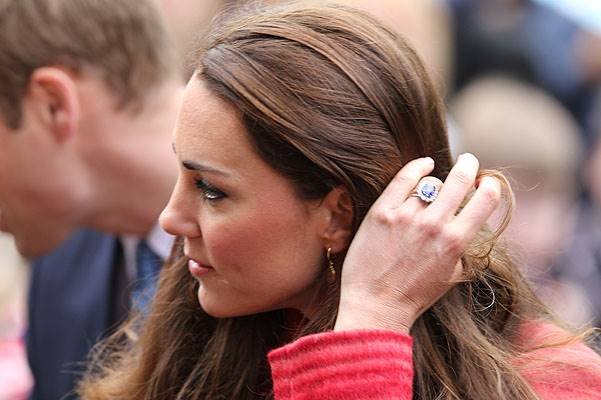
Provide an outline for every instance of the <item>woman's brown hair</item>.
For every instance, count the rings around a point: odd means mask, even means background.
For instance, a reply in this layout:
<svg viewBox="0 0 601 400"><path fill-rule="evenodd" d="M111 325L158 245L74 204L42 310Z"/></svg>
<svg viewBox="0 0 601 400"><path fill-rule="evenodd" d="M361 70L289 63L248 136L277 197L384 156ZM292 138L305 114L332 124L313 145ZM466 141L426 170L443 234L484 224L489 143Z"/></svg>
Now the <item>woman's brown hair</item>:
<svg viewBox="0 0 601 400"><path fill-rule="evenodd" d="M201 52L195 78L205 81L212 92L233 104L239 111L258 153L266 163L295 183L300 197L321 198L335 187L343 185L352 197L355 231L375 200L404 163L419 157L432 156L437 166L433 174L444 180L452 164L447 140L444 107L419 58L403 39L367 14L338 5L289 5L258 9L216 25ZM280 310L236 318L215 319L202 311L196 298L197 284L187 271L180 240L162 273L156 299L138 337L139 320L132 320L97 352L91 368L80 389L83 399L272 399L273 393L266 352L299 336L332 329L336 316L341 282L330 282L325 264L317 313L293 325L288 311ZM521 351L514 343L521 320L546 317L545 310L489 231L483 230L476 242L462 258L470 277L452 289L417 320L411 331L414 341L414 399L537 399L535 394L511 362ZM339 273L345 254L336 256L336 268Z"/></svg>

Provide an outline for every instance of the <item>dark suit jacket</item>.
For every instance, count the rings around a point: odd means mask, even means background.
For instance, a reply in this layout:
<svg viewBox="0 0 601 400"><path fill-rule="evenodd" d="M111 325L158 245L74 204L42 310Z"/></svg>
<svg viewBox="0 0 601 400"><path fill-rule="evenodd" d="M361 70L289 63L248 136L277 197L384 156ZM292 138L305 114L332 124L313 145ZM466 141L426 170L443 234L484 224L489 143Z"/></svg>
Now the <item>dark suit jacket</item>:
<svg viewBox="0 0 601 400"><path fill-rule="evenodd" d="M123 304L122 293L116 294L117 286L123 287L124 268L120 259L121 250L116 237L88 230L77 233L52 253L33 262L29 300L29 326L26 339L29 362L35 382L32 400L74 399L73 388L85 369L84 363L90 348L123 318L127 304Z"/></svg>

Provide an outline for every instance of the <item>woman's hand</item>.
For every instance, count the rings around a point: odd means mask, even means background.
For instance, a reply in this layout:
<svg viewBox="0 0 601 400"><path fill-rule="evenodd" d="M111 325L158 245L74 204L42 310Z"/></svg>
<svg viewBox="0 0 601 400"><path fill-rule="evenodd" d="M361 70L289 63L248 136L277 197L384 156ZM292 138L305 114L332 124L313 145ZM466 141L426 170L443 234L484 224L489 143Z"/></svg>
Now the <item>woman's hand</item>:
<svg viewBox="0 0 601 400"><path fill-rule="evenodd" d="M489 177L482 178L473 196L461 211L456 214L467 194L475 188L479 166L477 158L470 154L465 154L460 157L448 176L436 200L429 204L412 195L419 181L433 170L434 162L428 157L406 163L368 212L351 244L342 269L342 282L340 306L335 330L380 328L391 329L408 333L415 320L462 278L463 271L460 258L469 244L499 204L501 188L497 180Z"/></svg>

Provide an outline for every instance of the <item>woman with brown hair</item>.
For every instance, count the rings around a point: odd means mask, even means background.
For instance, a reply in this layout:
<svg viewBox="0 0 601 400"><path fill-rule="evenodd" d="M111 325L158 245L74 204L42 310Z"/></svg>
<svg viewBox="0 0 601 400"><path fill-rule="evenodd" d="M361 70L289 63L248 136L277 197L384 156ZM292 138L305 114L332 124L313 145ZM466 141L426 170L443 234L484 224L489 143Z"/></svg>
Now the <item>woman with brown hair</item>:
<svg viewBox="0 0 601 400"><path fill-rule="evenodd" d="M215 27L199 59L198 70L187 86L173 147L180 164L180 177L160 222L166 230L180 237L163 271L152 310L143 324L134 318L100 350L79 390L84 399L545 399L567 398L592 399L601 395L601 367L596 353L558 328L496 241L499 234L481 228L498 204L504 179L492 171L479 171L475 156L463 155L452 169L441 102L415 53L397 35L367 15L344 6L290 5L256 10Z"/></svg>

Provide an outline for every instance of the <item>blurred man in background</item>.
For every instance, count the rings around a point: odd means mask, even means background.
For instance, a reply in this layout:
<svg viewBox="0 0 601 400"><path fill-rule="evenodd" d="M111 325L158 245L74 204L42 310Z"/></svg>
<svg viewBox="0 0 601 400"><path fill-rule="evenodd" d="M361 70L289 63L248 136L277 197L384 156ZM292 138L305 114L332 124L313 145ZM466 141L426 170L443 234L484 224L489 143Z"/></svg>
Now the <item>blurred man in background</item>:
<svg viewBox="0 0 601 400"><path fill-rule="evenodd" d="M453 51L452 22L450 10L445 2L437 0L381 0L377 1L361 0L340 0L340 3L363 9L386 23L405 37L416 50L425 63L428 71L438 85L439 90L444 94L450 85L452 77Z"/></svg>
<svg viewBox="0 0 601 400"><path fill-rule="evenodd" d="M146 289L151 292L161 259L169 252L171 239L156 226L157 217L168 199L176 178L176 165L169 146L182 86L161 16L152 0L94 0L0 0L0 181L0 230L13 233L19 252L33 259L29 304L28 355L35 382L33 399L71 398L70 392L91 346L125 316L133 300L144 306ZM83 227L94 229L79 231Z"/></svg>

